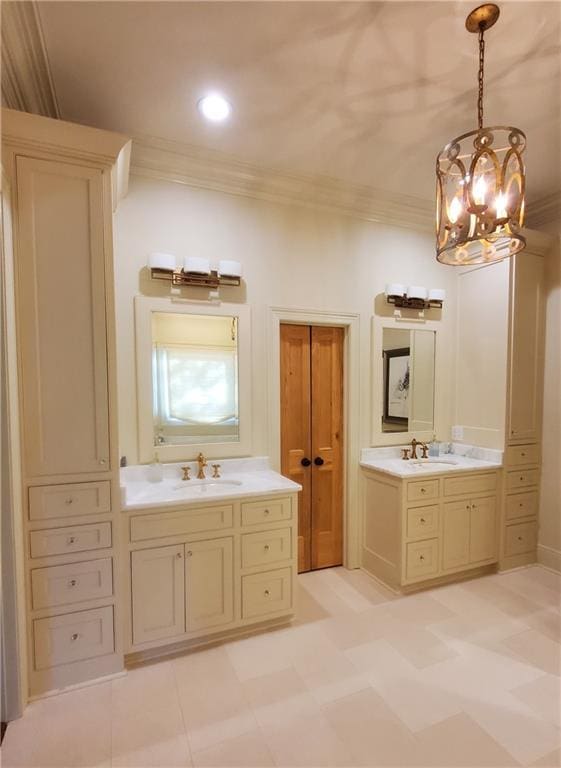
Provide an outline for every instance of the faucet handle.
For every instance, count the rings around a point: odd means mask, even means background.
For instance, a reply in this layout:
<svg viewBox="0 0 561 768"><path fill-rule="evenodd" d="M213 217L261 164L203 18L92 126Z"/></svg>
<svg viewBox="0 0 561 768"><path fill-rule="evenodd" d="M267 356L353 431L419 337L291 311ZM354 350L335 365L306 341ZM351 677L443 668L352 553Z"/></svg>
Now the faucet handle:
<svg viewBox="0 0 561 768"><path fill-rule="evenodd" d="M424 459L428 458L427 457L428 451L428 447L425 442L421 443L422 457Z"/></svg>
<svg viewBox="0 0 561 768"><path fill-rule="evenodd" d="M184 466L182 467L181 467L183 474L182 479L185 480L190 480L190 474L191 468L188 466Z"/></svg>
<svg viewBox="0 0 561 768"><path fill-rule="evenodd" d="M219 472L221 465L219 464L212 464L213 473L212 477L215 478L219 478L220 476L220 472Z"/></svg>
<svg viewBox="0 0 561 768"><path fill-rule="evenodd" d="M407 448L403 448L402 451L402 459L405 460L409 460L409 449Z"/></svg>

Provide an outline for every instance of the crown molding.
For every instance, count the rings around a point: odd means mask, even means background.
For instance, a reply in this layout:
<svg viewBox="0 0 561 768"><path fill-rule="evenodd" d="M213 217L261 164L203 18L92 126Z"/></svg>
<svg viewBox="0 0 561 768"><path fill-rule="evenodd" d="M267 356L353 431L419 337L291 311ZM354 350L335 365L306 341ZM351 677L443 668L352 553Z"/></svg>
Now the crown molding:
<svg viewBox="0 0 561 768"><path fill-rule="evenodd" d="M417 198L385 192L367 186L351 185L330 177L300 175L254 165L225 154L181 143L150 137L133 138L131 173L155 179L164 180L245 197L339 213L361 219L421 231L434 231L434 204Z"/></svg>
<svg viewBox="0 0 561 768"><path fill-rule="evenodd" d="M26 0L21 2L6 2L2 4L2 27L1 31L2 47L2 101L4 106L18 110L55 118L60 116L39 19L36 3Z"/></svg>
<svg viewBox="0 0 561 768"><path fill-rule="evenodd" d="M526 219L527 225L533 229L538 229L545 225L555 222L561 227L561 191L557 191L528 204L526 212Z"/></svg>

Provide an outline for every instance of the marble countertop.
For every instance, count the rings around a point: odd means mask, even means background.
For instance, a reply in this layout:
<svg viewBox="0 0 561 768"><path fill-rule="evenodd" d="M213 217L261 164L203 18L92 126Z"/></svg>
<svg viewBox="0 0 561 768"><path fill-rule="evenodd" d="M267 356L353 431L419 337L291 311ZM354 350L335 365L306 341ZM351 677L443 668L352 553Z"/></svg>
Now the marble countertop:
<svg viewBox="0 0 561 768"><path fill-rule="evenodd" d="M396 477L409 479L415 477L424 477L458 472L479 471L487 469L492 470L502 467L502 452L497 450L478 448L480 447L452 443L451 452L425 459L404 461L401 457L401 447L362 449L361 454L360 467L380 471Z"/></svg>
<svg viewBox="0 0 561 768"><path fill-rule="evenodd" d="M175 464L165 464L156 469L150 465L136 465L121 469L120 479L122 510L127 511L154 508L165 506L195 506L204 502L226 499L298 492L301 486L270 469L268 458L212 460L221 465L220 478L212 479L210 466L206 468L207 477L205 481L194 479L183 482L181 467L189 465L192 469L191 476L196 479L196 462L183 462Z"/></svg>

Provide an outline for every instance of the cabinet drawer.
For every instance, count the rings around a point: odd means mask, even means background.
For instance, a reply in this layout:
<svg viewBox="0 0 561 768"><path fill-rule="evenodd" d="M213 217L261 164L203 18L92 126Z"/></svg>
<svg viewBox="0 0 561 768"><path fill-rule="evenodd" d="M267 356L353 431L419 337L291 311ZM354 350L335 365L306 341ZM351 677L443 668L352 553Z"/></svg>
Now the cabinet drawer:
<svg viewBox="0 0 561 768"><path fill-rule="evenodd" d="M527 486L538 485L539 481L539 469L530 469L528 470L520 470L509 472L507 474L507 483L506 481L507 490L512 490Z"/></svg>
<svg viewBox="0 0 561 768"><path fill-rule="evenodd" d="M112 653L114 648L113 607L109 606L103 608L77 612L34 621L34 655L35 669L40 670L66 663L70 663Z"/></svg>
<svg viewBox="0 0 561 768"><path fill-rule="evenodd" d="M506 526L505 555L515 555L527 553L532 551L536 548L537 542L537 522L530 522L526 523L522 523Z"/></svg>
<svg viewBox="0 0 561 768"><path fill-rule="evenodd" d="M110 494L110 485L109 481L34 487L29 488L29 520L34 520L107 513L111 511Z"/></svg>
<svg viewBox="0 0 561 768"><path fill-rule="evenodd" d="M112 558L104 558L96 560L35 569L31 571L31 581L32 605L34 610L69 604L85 600L107 597L113 595Z"/></svg>
<svg viewBox="0 0 561 768"><path fill-rule="evenodd" d="M30 550L32 558L105 548L111 546L111 524L106 522L96 524L73 526L34 531L30 532Z"/></svg>
<svg viewBox="0 0 561 768"><path fill-rule="evenodd" d="M416 501L439 498L439 479L433 479L432 480L409 482L407 484L407 500L411 502Z"/></svg>
<svg viewBox="0 0 561 768"><path fill-rule="evenodd" d="M537 515L538 509L538 494L536 490L530 492L508 495L506 497L506 519L511 520L519 518Z"/></svg>
<svg viewBox="0 0 561 768"><path fill-rule="evenodd" d="M488 474L479 474L475 475L459 476L448 478L444 478L444 496L451 496L487 492L496 490L497 484L497 477L496 473L490 473Z"/></svg>
<svg viewBox="0 0 561 768"><path fill-rule="evenodd" d="M233 505L223 505L221 506L190 510L180 510L170 513L161 513L135 516L130 519L130 538L132 542L188 534L232 528L233 522Z"/></svg>
<svg viewBox="0 0 561 768"><path fill-rule="evenodd" d="M433 505L425 507L418 507L407 510L407 525L406 529L408 538L425 538L429 536L434 536L438 534L439 511L439 505Z"/></svg>
<svg viewBox="0 0 561 768"><path fill-rule="evenodd" d="M292 533L290 528L264 531L242 535L242 568L262 565L266 565L277 562L288 560L292 559Z"/></svg>
<svg viewBox="0 0 561 768"><path fill-rule="evenodd" d="M244 576L242 578L242 618L246 619L258 616L263 616L285 610L289 612L293 606L292 591L292 568L284 568L277 570Z"/></svg>
<svg viewBox="0 0 561 768"><path fill-rule="evenodd" d="M292 516L291 501L289 498L281 498L268 501L261 501L242 503L241 508L241 514L242 526L248 526L272 522L276 522L290 520Z"/></svg>
<svg viewBox="0 0 561 768"><path fill-rule="evenodd" d="M438 571L438 539L431 539L426 541L412 542L407 544L406 553L406 576L407 580L417 580L436 575Z"/></svg>
<svg viewBox="0 0 561 768"><path fill-rule="evenodd" d="M525 465L538 464L540 460L540 448L538 444L527 444L507 447L506 452L506 466L520 466Z"/></svg>

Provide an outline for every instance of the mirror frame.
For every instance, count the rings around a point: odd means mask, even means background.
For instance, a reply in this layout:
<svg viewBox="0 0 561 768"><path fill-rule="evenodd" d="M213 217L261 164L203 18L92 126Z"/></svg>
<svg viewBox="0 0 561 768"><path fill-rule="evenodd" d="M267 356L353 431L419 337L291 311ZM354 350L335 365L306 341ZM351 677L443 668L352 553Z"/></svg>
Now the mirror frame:
<svg viewBox="0 0 561 768"><path fill-rule="evenodd" d="M451 388L452 384L451 371L453 367L454 357L446 364L446 335L441 322L428 320L410 321L386 317L373 316L371 323L371 411L372 415L371 434L371 446L380 446L405 445L414 438L426 442L431 441L436 433L437 440L447 440L451 422ZM383 395L383 328L407 330L423 330L435 332L434 391L433 430L394 432L382 432Z"/></svg>
<svg viewBox="0 0 561 768"><path fill-rule="evenodd" d="M138 444L140 464L152 462L156 450L161 462L192 461L201 452L211 459L247 456L251 455L252 426L251 421L251 335L249 306L236 304L199 304L178 301L168 298L135 296L135 320ZM154 312L176 314L234 316L238 318L238 382L239 404L239 440L234 442L193 443L180 445L154 445L152 365L152 316Z"/></svg>

